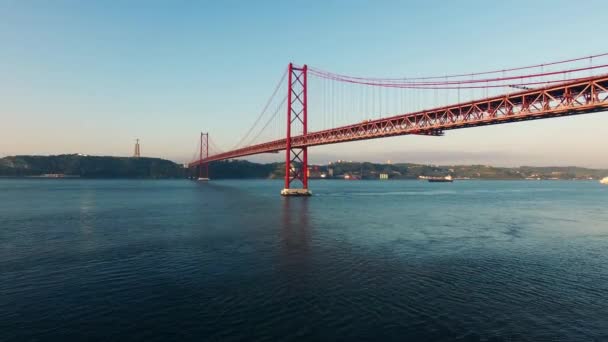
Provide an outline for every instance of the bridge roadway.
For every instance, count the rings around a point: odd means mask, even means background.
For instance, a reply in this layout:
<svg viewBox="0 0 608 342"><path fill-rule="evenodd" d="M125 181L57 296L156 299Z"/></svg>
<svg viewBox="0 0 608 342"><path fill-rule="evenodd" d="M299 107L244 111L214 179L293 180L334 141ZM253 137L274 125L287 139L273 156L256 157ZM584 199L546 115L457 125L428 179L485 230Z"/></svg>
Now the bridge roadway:
<svg viewBox="0 0 608 342"><path fill-rule="evenodd" d="M544 88L533 89L427 110L358 123L292 137L291 142L292 147L304 147L411 134L426 135L442 135L445 130L500 124L514 122L558 117L597 112L608 110L608 75L600 75L559 84ZM278 152L286 148L287 139L280 139L214 155L190 163L189 168L210 162L264 153Z"/></svg>

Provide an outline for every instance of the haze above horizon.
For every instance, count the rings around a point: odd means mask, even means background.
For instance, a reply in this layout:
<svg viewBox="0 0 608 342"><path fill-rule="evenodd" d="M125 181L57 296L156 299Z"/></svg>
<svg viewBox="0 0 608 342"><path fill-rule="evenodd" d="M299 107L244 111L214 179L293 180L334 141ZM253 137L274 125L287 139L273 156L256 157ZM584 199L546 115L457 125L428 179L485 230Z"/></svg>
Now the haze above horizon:
<svg viewBox="0 0 608 342"><path fill-rule="evenodd" d="M258 3L236 2L147 2L7 1L0 3L0 73L4 76L0 86L0 114L3 124L0 139L0 156L20 154L52 154L75 153L125 156L132 155L135 138L141 138L142 156L155 156L182 162L190 160L199 131L207 131L223 146L233 146L253 122L288 62L304 63L340 73L387 77L399 75L423 76L473 72L522 66L606 52L601 34L608 26L601 9L604 2L587 1L584 12L577 3L558 1L530 3L523 1L489 5L483 1L410 3L359 1L312 1L304 8L277 1ZM333 160L413 162L427 164L486 164L500 166L534 165L608 167L608 161L603 156L607 140L605 133L608 122L606 112L572 117L450 131L443 137L405 136L311 148L311 163L322 163ZM246 158L255 161L275 161L283 159L283 154Z"/></svg>

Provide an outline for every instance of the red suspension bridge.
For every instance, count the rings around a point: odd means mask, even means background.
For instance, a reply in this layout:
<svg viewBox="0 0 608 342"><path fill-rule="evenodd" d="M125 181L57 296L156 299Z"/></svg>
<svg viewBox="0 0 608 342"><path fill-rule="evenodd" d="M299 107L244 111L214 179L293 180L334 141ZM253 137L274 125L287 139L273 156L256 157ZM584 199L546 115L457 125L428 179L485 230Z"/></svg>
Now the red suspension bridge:
<svg viewBox="0 0 608 342"><path fill-rule="evenodd" d="M285 183L281 195L310 195L308 184L308 147L402 135L442 136L446 130L598 112L608 110L608 53L542 64L484 72L443 76L407 78L376 78L348 76L310 67L290 64L252 126L230 150L223 151L210 139L208 133L201 134L197 153L188 167L198 170L199 180L209 180L208 165L212 162L265 153L285 152ZM281 89L286 89L286 94L281 95Z"/></svg>

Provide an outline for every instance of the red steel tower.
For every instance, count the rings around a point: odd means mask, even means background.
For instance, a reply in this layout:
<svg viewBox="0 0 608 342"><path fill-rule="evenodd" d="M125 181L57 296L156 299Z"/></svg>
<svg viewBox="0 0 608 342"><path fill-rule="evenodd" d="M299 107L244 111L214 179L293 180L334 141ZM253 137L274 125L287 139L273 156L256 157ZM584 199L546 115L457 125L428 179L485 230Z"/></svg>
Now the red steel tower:
<svg viewBox="0 0 608 342"><path fill-rule="evenodd" d="M308 171L307 146L293 148L291 140L292 136L302 136L306 141L307 131L307 66L297 67L290 63L288 69L287 119L286 149L285 168L285 185L280 194L286 196L308 196L312 194L308 189ZM299 182L302 187L291 187Z"/></svg>
<svg viewBox="0 0 608 342"><path fill-rule="evenodd" d="M201 133L200 138L200 158L199 160L203 161L203 158L206 159L209 157L209 133ZM209 162L205 162L200 164L199 165L199 176L198 181L209 181Z"/></svg>

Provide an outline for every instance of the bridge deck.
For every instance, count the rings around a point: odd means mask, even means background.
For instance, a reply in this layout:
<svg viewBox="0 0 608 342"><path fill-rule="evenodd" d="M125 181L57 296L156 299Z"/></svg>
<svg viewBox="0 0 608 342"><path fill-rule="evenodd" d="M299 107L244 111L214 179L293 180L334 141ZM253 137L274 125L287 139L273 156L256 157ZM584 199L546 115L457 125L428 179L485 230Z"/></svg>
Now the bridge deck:
<svg viewBox="0 0 608 342"><path fill-rule="evenodd" d="M543 88L526 90L479 100L405 114L339 127L292 137L291 142L292 147L317 146L358 140L375 139L384 137L413 134L438 135L446 130L556 117L596 112L608 110L608 75L601 75ZM286 138L255 145L215 155L188 164L192 167L209 162L283 150L286 146Z"/></svg>

